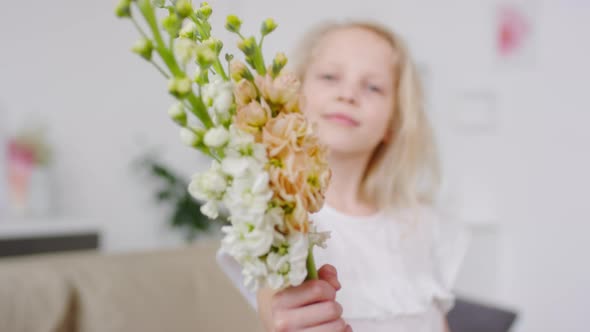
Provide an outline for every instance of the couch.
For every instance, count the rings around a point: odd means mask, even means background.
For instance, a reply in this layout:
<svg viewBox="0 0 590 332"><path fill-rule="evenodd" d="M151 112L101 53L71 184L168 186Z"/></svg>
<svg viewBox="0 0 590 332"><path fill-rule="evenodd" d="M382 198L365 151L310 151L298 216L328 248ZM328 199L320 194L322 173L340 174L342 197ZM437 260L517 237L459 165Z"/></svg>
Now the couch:
<svg viewBox="0 0 590 332"><path fill-rule="evenodd" d="M0 259L0 332L223 332L230 331L263 332L255 312L219 268L215 256L219 240L201 240L194 245L183 248L145 252L106 254L95 252L83 252L35 255ZM507 332L516 318L517 313L460 298L448 317L452 332Z"/></svg>
<svg viewBox="0 0 590 332"><path fill-rule="evenodd" d="M83 252L36 255L24 257L0 259L0 331L5 332L173 332L262 331L255 313L218 267L214 255L220 242L204 240L194 245L183 248L145 252L106 254L95 252Z"/></svg>

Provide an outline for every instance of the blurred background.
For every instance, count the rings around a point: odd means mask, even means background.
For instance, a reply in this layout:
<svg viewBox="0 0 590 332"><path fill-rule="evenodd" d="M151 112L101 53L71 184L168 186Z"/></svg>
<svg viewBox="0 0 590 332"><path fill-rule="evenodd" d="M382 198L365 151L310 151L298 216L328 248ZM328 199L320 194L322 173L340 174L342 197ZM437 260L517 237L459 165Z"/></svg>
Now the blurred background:
<svg viewBox="0 0 590 332"><path fill-rule="evenodd" d="M425 0L331 1L212 0L214 31L223 41L236 40L221 27L226 15L233 12L244 20L244 31L257 31L261 20L272 15L280 28L265 41L267 58L279 50L291 51L309 26L327 19L374 19L394 29L406 39L417 62L426 88L428 110L435 127L443 161L445 181L440 204L453 211L458 220L467 223L474 238L457 286L459 293L516 310L520 314L514 332L588 331L590 324L590 256L590 205L588 201L590 158L590 104L588 93L590 70L590 0L519 1L481 0L429 1ZM171 172L185 178L206 166L206 160L180 143L177 128L165 113L172 101L157 71L128 50L139 36L130 23L113 16L114 1L58 1L6 2L0 11L0 238L23 234L64 234L84 230L100 234L100 249L111 253L183 246L187 231L170 227L178 201L156 202L163 171L137 162L152 154ZM196 241L203 236L215 236L215 231L197 233Z"/></svg>

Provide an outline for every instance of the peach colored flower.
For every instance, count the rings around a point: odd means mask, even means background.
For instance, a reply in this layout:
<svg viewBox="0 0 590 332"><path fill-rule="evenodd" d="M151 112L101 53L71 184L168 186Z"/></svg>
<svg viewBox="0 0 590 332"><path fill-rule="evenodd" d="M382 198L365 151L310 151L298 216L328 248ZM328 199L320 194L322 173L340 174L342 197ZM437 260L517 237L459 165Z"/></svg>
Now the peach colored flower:
<svg viewBox="0 0 590 332"><path fill-rule="evenodd" d="M320 210L324 203L326 191L331 178L331 171L326 163L313 164L314 167L305 174L305 178L306 182L299 194L307 209L310 213L314 213Z"/></svg>
<svg viewBox="0 0 590 332"><path fill-rule="evenodd" d="M285 220L287 228L290 232L295 232L308 233L310 223L309 219L308 212L300 201L296 201L292 211L291 211L285 215Z"/></svg>
<svg viewBox="0 0 590 332"><path fill-rule="evenodd" d="M287 103L283 105L283 108L278 112L285 113L299 113L301 109L301 98L297 97L299 98L292 98L292 100Z"/></svg>
<svg viewBox="0 0 590 332"><path fill-rule="evenodd" d="M246 76L248 71L247 65L238 60L232 60L230 64L230 69L229 69L231 76L234 81L238 82Z"/></svg>
<svg viewBox="0 0 590 332"><path fill-rule="evenodd" d="M303 115L299 113L281 113L276 117L269 120L263 129L262 139L271 158L279 154L290 145L292 149L299 150L301 149L301 145L307 135L314 133L309 126L307 121Z"/></svg>
<svg viewBox="0 0 590 332"><path fill-rule="evenodd" d="M260 142L262 138L262 129L267 123L271 116L270 109L266 103L261 104L256 101L252 101L246 105L239 106L237 110L234 122L239 128L254 135L257 142Z"/></svg>
<svg viewBox="0 0 590 332"><path fill-rule="evenodd" d="M284 73L273 79L270 74L266 74L264 77L260 76L255 76L255 83L263 97L271 104L279 109L284 105L290 105L290 107L284 110L293 110L299 108L293 107L299 97L300 82L293 73Z"/></svg>
<svg viewBox="0 0 590 332"><path fill-rule="evenodd" d="M315 131L303 115L299 113L280 113L277 117L269 119L262 131L262 142L266 147L269 158L268 170L271 189L275 193L274 200L293 207L295 212L287 219L292 230L308 230L307 217L303 218L301 210L313 213L319 211L324 202L325 192L331 177L331 172L328 166L326 158L327 151L325 147L321 145Z"/></svg>
<svg viewBox="0 0 590 332"><path fill-rule="evenodd" d="M269 150L270 162L269 170L270 182L277 199L288 202L299 200L306 210L313 213L319 211L324 202L325 192L331 177L331 172L326 161L326 149L317 142L317 137L313 135L307 136L300 140L286 139L281 140L272 136L273 144L269 144L269 135L265 136L268 132L263 132L263 142Z"/></svg>
<svg viewBox="0 0 590 332"><path fill-rule="evenodd" d="M256 89L252 82L245 79L241 79L236 85L233 90L237 106L243 106L248 104L252 101L256 99L257 95Z"/></svg>

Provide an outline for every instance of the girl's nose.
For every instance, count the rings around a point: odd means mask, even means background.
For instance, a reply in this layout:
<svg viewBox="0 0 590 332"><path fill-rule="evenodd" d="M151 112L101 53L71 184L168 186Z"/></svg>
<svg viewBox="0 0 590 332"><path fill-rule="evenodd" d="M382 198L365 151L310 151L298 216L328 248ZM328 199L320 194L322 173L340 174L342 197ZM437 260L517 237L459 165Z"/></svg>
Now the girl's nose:
<svg viewBox="0 0 590 332"><path fill-rule="evenodd" d="M357 92L353 84L348 83L350 84L342 84L338 92L338 100L345 103L350 104L356 104L358 100L357 93Z"/></svg>

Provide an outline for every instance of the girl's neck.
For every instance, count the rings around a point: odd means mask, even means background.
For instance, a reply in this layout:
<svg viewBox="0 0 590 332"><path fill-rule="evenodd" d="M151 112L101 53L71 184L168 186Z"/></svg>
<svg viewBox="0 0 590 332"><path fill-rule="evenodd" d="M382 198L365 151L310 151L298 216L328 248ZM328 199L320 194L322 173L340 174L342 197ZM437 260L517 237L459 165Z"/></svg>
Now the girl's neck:
<svg viewBox="0 0 590 332"><path fill-rule="evenodd" d="M326 194L326 203L331 207L346 214L359 216L374 214L377 210L376 205L363 199L361 195L361 184L370 155L348 154L345 155L332 152L329 157L329 162L332 172L332 178Z"/></svg>

